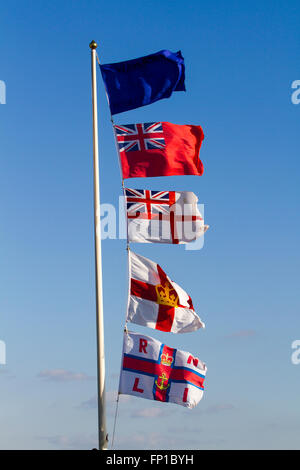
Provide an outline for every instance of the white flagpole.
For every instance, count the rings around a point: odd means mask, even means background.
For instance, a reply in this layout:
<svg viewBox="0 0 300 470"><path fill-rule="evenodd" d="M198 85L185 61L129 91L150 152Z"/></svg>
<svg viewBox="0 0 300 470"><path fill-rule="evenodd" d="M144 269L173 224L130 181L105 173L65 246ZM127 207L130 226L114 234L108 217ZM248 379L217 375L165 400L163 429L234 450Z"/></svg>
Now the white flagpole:
<svg viewBox="0 0 300 470"><path fill-rule="evenodd" d="M94 229L95 251L95 266L96 288L96 308L97 330L97 368L98 390L98 424L99 450L103 450L107 449L108 438L106 431L105 400L105 369L104 346L103 304L102 287L102 267L101 244L100 209L100 193L99 170L98 141L98 127L97 104L96 60L96 53L97 43L93 40L90 44L91 54L92 88L93 120L93 152L94 174Z"/></svg>

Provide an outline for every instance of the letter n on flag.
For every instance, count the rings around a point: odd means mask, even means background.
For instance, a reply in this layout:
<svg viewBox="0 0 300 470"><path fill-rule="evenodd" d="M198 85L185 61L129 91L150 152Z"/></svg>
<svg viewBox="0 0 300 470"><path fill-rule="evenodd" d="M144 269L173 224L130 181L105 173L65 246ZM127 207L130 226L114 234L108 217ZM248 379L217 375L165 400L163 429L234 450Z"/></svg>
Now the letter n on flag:
<svg viewBox="0 0 300 470"><path fill-rule="evenodd" d="M190 353L169 347L155 339L151 337L131 332L124 333L124 340L122 364L119 387L119 393L157 401L175 403L190 408L195 407L202 398L204 389L204 384L207 368L205 364L197 358L192 356Z"/></svg>

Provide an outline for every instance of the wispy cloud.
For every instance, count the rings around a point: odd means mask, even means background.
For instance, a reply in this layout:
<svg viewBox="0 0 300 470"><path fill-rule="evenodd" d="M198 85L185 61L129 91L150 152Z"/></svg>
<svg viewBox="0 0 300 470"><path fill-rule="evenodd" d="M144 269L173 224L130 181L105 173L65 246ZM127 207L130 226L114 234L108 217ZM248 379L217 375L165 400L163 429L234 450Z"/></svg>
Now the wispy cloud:
<svg viewBox="0 0 300 470"><path fill-rule="evenodd" d="M185 424L184 429L184 433L185 435L189 433L195 435L199 435L199 434L204 432L205 434L205 429L201 428L198 426L186 426ZM168 427L168 431L169 433L178 434L182 434L182 426L170 426ZM190 442L191 442L190 438L189 441Z"/></svg>
<svg viewBox="0 0 300 470"><path fill-rule="evenodd" d="M181 427L178 431L178 435L174 434L173 431L160 433L156 432L147 432L145 428L141 433L135 433L127 435L123 435L116 439L115 449L123 450L136 449L178 449L178 439L180 439L180 448L188 449L190 448L195 449L199 443L198 439L188 438L187 439L184 437L185 433L185 428Z"/></svg>
<svg viewBox="0 0 300 470"><path fill-rule="evenodd" d="M98 446L97 437L96 435L77 434L72 436L64 435L59 435L42 437L38 438L41 439L46 440L49 444L54 446L57 448L66 450L85 449L93 449Z"/></svg>
<svg viewBox="0 0 300 470"><path fill-rule="evenodd" d="M203 413L210 414L218 414L218 413L235 409L235 406L229 403L220 403L222 404L217 404L209 407L204 410L203 409Z"/></svg>
<svg viewBox="0 0 300 470"><path fill-rule="evenodd" d="M157 408L152 408L148 407L150 408L143 408L139 410L136 410L132 412L131 417L136 418L142 417L145 418L153 418L166 416L170 414L170 412Z"/></svg>
<svg viewBox="0 0 300 470"><path fill-rule="evenodd" d="M93 396L87 400L82 402L79 406L79 408L86 409L93 409L97 408L97 395ZM106 404L108 405L112 405L116 404L117 396L117 391L113 390L111 391L107 391L105 394L106 400ZM131 397L129 396L124 395L120 395L120 402L127 402L131 400Z"/></svg>
<svg viewBox="0 0 300 470"><path fill-rule="evenodd" d="M84 373L78 373L61 369L54 369L50 370L46 370L40 371L37 375L37 377L45 380L52 381L60 382L75 381L83 381L92 379L94 378L89 376Z"/></svg>
<svg viewBox="0 0 300 470"><path fill-rule="evenodd" d="M140 433L132 434L128 435L119 439L117 439L115 448L120 449L157 449L166 447L165 435L154 432L150 433L144 432Z"/></svg>
<svg viewBox="0 0 300 470"><path fill-rule="evenodd" d="M94 396L87 400L80 403L79 408L86 409L93 409L97 408L97 395L94 395Z"/></svg>

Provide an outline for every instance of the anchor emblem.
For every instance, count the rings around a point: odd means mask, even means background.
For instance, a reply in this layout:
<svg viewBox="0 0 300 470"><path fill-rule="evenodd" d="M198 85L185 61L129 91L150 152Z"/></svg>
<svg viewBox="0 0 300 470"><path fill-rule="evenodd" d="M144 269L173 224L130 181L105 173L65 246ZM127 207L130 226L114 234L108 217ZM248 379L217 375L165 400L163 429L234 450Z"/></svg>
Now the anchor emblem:
<svg viewBox="0 0 300 470"><path fill-rule="evenodd" d="M165 390L170 386L169 384L165 385L165 382L169 381L165 373L163 372L161 376L158 377L159 380L160 378L160 383L158 383L158 380L155 380L155 383L160 390Z"/></svg>

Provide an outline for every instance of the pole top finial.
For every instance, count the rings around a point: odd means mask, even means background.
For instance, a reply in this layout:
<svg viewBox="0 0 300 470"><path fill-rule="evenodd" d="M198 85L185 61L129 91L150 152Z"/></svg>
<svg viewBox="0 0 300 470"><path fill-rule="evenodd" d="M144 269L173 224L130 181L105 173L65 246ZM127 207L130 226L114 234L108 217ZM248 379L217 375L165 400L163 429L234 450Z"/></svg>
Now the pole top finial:
<svg viewBox="0 0 300 470"><path fill-rule="evenodd" d="M97 48L97 44L93 39L90 44L89 45L89 46L92 50Z"/></svg>

